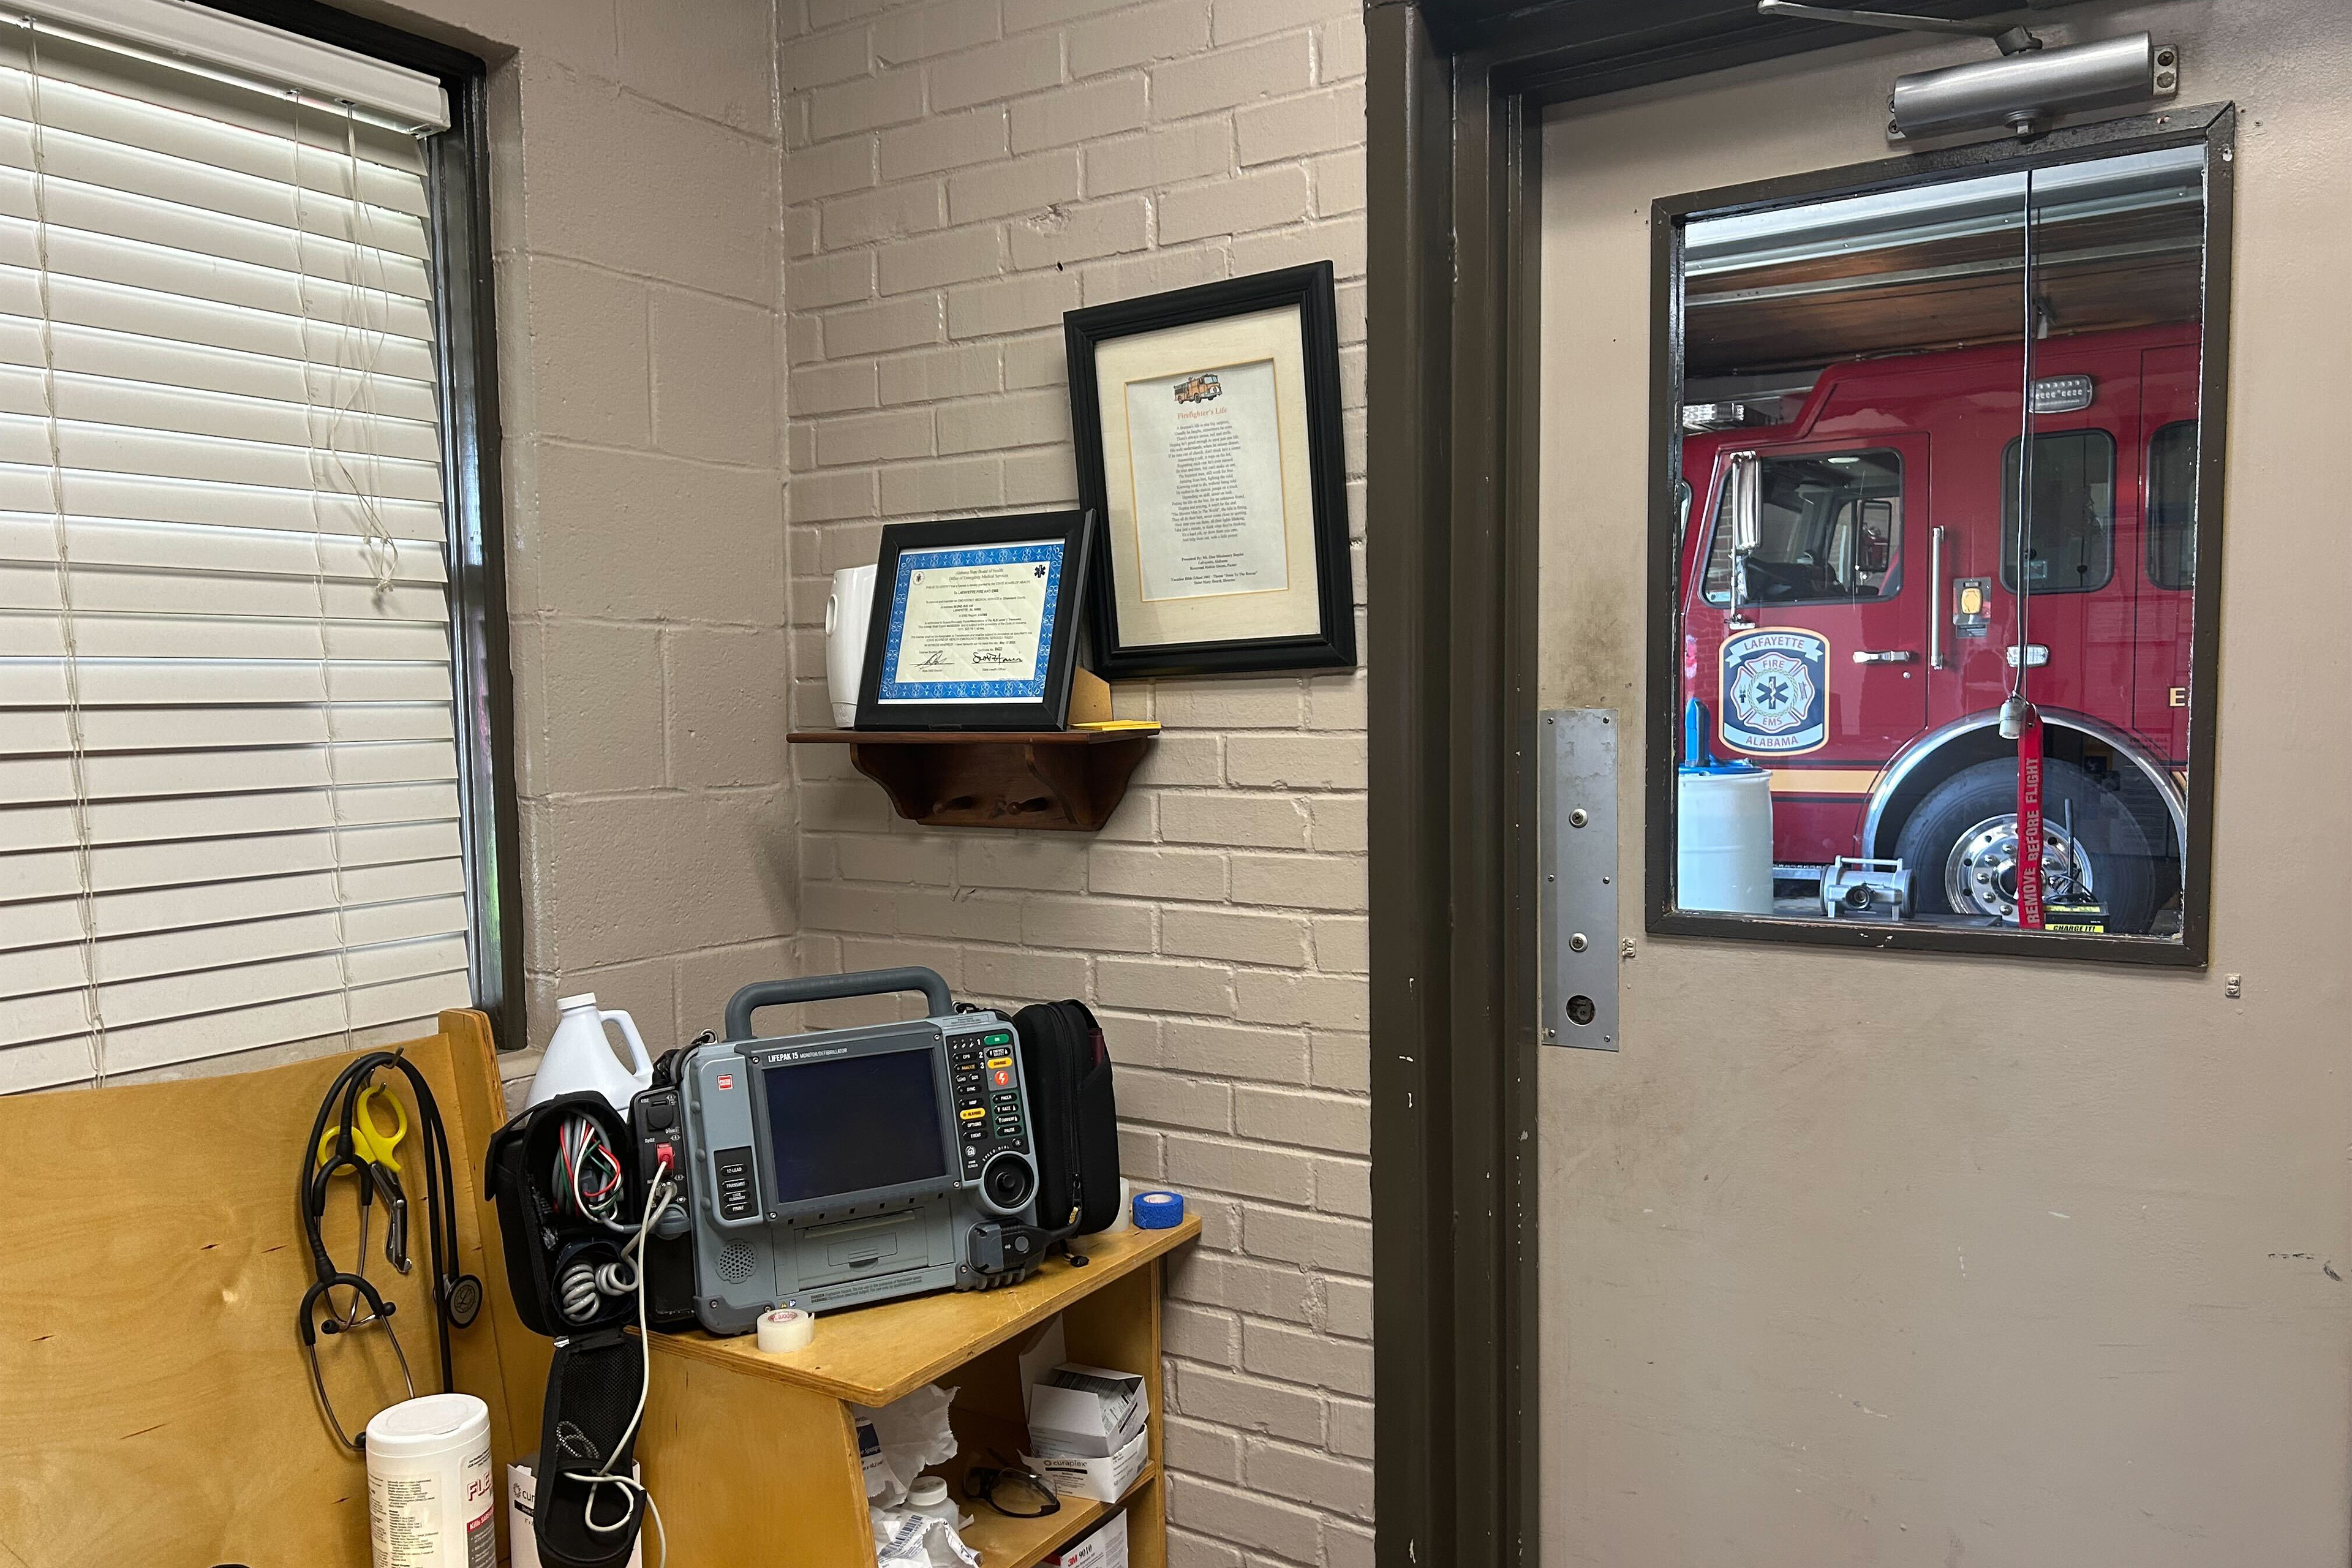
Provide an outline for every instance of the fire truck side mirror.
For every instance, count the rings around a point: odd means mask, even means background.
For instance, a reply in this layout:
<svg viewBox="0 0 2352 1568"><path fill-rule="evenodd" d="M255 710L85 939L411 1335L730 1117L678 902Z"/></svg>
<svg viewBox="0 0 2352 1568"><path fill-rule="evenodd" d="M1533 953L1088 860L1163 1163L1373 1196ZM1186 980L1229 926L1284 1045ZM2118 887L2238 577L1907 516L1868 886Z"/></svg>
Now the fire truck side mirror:
<svg viewBox="0 0 2352 1568"><path fill-rule="evenodd" d="M1743 556L1754 552L1761 544L1760 464L1756 452L1735 453L1730 457L1727 485L1734 554Z"/></svg>

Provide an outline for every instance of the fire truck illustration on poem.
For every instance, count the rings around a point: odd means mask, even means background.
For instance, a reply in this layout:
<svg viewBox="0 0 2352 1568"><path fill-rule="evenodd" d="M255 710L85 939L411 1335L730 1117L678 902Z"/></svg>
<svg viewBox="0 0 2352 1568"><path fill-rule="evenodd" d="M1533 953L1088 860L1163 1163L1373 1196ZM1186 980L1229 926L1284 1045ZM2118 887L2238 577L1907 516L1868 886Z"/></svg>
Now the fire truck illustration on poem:
<svg viewBox="0 0 2352 1568"><path fill-rule="evenodd" d="M1703 705L1712 749L1770 772L1775 886L1792 897L1849 857L1903 862L1916 918L2017 921L2017 749L1996 728L2021 656L2047 733L2043 872L2053 898L2086 910L2111 933L2163 933L2177 928L2186 827L2200 329L2189 324L2086 332L2037 343L2030 539L2020 550L2019 347L2015 343L1832 363L1782 423L1708 427L1707 408L1685 410L1679 555L1684 703ZM1727 480L1751 460L1760 505L1748 549L1736 549ZM2019 584L2031 596L2030 644L2017 646Z"/></svg>
<svg viewBox="0 0 2352 1568"><path fill-rule="evenodd" d="M1218 375L1213 373L1202 373L1194 375L1177 384L1174 390L1175 400L1180 404L1195 404L1208 402L1223 395Z"/></svg>

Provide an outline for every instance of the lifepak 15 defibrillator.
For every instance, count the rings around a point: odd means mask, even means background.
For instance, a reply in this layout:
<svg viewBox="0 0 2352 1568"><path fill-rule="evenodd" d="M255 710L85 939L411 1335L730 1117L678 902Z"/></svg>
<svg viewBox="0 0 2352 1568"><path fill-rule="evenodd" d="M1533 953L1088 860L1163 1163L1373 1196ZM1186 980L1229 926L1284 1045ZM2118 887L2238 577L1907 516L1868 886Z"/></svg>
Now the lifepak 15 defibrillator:
<svg viewBox="0 0 2352 1568"><path fill-rule="evenodd" d="M1027 1089L1013 1023L991 1011L957 1012L943 980L929 969L904 968L764 983L743 988L728 1003L726 1040L689 1047L661 1085L638 1097L632 1112L640 1155L685 1172L696 1321L714 1334L745 1333L773 1306L827 1310L947 1287L979 1290L1026 1278L1054 1237L1036 1228L1037 1163ZM912 1021L763 1037L753 1034L752 1014L772 1005L919 990L933 1016Z"/></svg>

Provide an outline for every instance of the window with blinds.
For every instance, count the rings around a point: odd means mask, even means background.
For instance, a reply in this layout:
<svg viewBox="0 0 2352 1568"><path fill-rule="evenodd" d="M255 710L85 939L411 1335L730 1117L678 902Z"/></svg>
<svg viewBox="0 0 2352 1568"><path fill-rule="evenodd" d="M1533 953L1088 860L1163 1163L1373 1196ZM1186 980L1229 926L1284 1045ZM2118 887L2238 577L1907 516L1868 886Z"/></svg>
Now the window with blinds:
<svg viewBox="0 0 2352 1568"><path fill-rule="evenodd" d="M352 111L9 20L0 24L0 1092L87 1082L298 1042L364 1044L415 1035L438 1008L469 1004L467 875L454 693L427 169L418 140Z"/></svg>

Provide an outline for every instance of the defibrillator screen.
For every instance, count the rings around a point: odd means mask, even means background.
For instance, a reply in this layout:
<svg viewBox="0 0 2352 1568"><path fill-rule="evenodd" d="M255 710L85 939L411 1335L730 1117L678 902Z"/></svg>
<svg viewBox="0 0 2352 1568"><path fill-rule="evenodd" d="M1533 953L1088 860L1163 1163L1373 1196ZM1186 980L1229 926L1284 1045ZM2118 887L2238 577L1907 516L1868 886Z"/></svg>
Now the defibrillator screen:
<svg viewBox="0 0 2352 1568"><path fill-rule="evenodd" d="M923 1048L768 1067L763 1082L777 1205L786 1205L942 1179L949 1171L933 1068L934 1051Z"/></svg>

